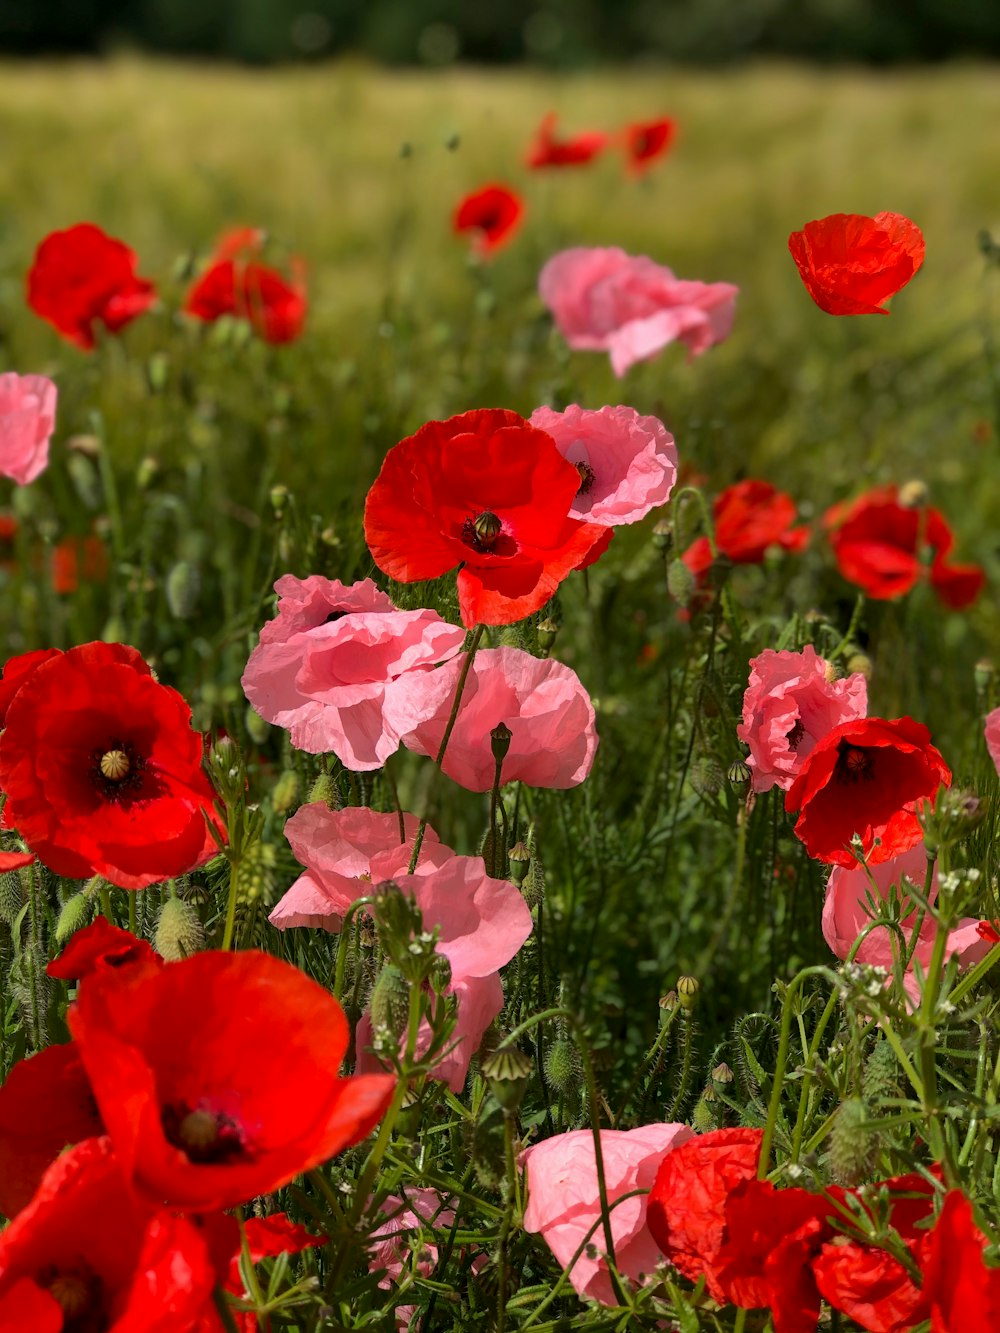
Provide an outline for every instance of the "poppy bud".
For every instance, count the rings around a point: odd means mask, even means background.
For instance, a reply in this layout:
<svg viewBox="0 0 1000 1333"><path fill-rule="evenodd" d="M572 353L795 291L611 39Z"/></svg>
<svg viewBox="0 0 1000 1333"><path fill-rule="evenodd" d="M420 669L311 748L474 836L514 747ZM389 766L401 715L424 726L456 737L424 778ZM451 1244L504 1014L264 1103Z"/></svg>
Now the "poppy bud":
<svg viewBox="0 0 1000 1333"><path fill-rule="evenodd" d="M677 1000L683 1010L690 1012L695 1006L697 995L700 989L700 982L691 975L683 975L678 978L676 986Z"/></svg>
<svg viewBox="0 0 1000 1333"><path fill-rule="evenodd" d="M520 1106L532 1068L532 1062L528 1056L516 1047L502 1046L490 1053L482 1062L481 1071L494 1097L507 1114L514 1112Z"/></svg>
<svg viewBox="0 0 1000 1333"><path fill-rule="evenodd" d="M379 974L372 992L370 1003L370 1012L373 1028L376 1033L385 1032L398 1041L408 1025L410 986L398 968L392 964L386 964Z"/></svg>
<svg viewBox="0 0 1000 1333"><path fill-rule="evenodd" d="M8 927L12 927L17 917L22 910L26 899L21 876L18 870L12 870L0 874L0 918Z"/></svg>
<svg viewBox="0 0 1000 1333"><path fill-rule="evenodd" d="M502 761L508 752L512 733L505 723L501 722L492 728L490 733L492 754L495 760Z"/></svg>
<svg viewBox="0 0 1000 1333"><path fill-rule="evenodd" d="M330 773L321 773L316 779L310 790L308 799L310 803L321 801L334 811L343 808L343 797L337 782Z"/></svg>
<svg viewBox="0 0 1000 1333"><path fill-rule="evenodd" d="M81 502L87 509L94 510L102 503L102 493L97 472L90 458L78 452L68 454L65 466L77 495Z"/></svg>
<svg viewBox="0 0 1000 1333"><path fill-rule="evenodd" d="M90 901L85 892L80 891L69 898L62 906L55 929L56 939L60 944L74 934L86 923L90 915Z"/></svg>
<svg viewBox="0 0 1000 1333"><path fill-rule="evenodd" d="M896 1097L900 1096L899 1079L899 1067L896 1056L889 1041L881 1037L874 1046L865 1065L863 1077L863 1091L866 1101L875 1104L882 1098Z"/></svg>
<svg viewBox="0 0 1000 1333"><path fill-rule="evenodd" d="M546 1052L544 1065L545 1079L549 1086L560 1094L566 1094L578 1085L581 1069L579 1056L575 1044L566 1037L560 1037L549 1046Z"/></svg>
<svg viewBox="0 0 1000 1333"><path fill-rule="evenodd" d="M510 849L508 856L509 871L511 880L518 886L523 884L531 865L531 852L524 842L520 840Z"/></svg>
<svg viewBox="0 0 1000 1333"><path fill-rule="evenodd" d="M276 813L283 813L290 809L295 804L299 789L299 781L298 774L292 769L287 769L282 772L274 786L272 796L272 805Z"/></svg>
<svg viewBox="0 0 1000 1333"><path fill-rule="evenodd" d="M175 962L199 952L205 945L205 933L201 921L191 904L172 896L164 904L159 915L153 941L154 949L168 962Z"/></svg>
<svg viewBox="0 0 1000 1333"><path fill-rule="evenodd" d="M860 673L866 680L870 680L873 672L873 664L870 658L859 650L855 650L848 658L846 664L846 670L848 674Z"/></svg>
<svg viewBox="0 0 1000 1333"><path fill-rule="evenodd" d="M672 550L674 538L673 525L670 519L662 518L655 525L652 530L651 537L654 546L666 555Z"/></svg>
<svg viewBox="0 0 1000 1333"><path fill-rule="evenodd" d="M559 630L558 624L548 616L537 625L537 639L539 647L542 651L547 652L551 649L557 637Z"/></svg>
<svg viewBox="0 0 1000 1333"><path fill-rule="evenodd" d="M159 464L153 456L146 456L140 462L136 470L135 477L136 487L141 491L146 490L159 473Z"/></svg>
<svg viewBox="0 0 1000 1333"><path fill-rule="evenodd" d="M990 659L984 658L976 662L974 669L974 678L976 689L983 694L988 690L996 673L996 666Z"/></svg>
<svg viewBox="0 0 1000 1333"><path fill-rule="evenodd" d="M691 785L699 795L707 797L716 795L721 791L724 779L724 774L721 766L714 757L706 756L697 760L691 767L690 776Z"/></svg>
<svg viewBox="0 0 1000 1333"><path fill-rule="evenodd" d="M200 590L201 579L199 569L187 561L181 561L174 564L167 576L164 588L167 603L171 613L177 619L188 619L197 606Z"/></svg>
<svg viewBox="0 0 1000 1333"><path fill-rule="evenodd" d="M684 608L688 605L695 589L695 576L685 563L678 558L670 562L667 569L667 586L669 594Z"/></svg>
<svg viewBox="0 0 1000 1333"><path fill-rule="evenodd" d="M849 1098L842 1102L836 1113L828 1142L829 1163L832 1176L836 1182L849 1186L855 1186L872 1174L874 1168L879 1136L866 1126L866 1122L869 1118L869 1112L864 1102L859 1098Z"/></svg>
<svg viewBox="0 0 1000 1333"><path fill-rule="evenodd" d="M286 507L288 503L290 493L287 486L283 484L277 484L271 487L269 494L270 503L277 516L280 515Z"/></svg>

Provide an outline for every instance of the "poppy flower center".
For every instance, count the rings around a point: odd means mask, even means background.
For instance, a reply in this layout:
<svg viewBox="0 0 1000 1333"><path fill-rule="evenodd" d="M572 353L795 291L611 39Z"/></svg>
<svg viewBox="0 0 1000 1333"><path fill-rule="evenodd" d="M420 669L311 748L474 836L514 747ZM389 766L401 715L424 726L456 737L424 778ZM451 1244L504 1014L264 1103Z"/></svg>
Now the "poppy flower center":
<svg viewBox="0 0 1000 1333"><path fill-rule="evenodd" d="M874 759L870 751L841 740L838 746L838 757L834 773L835 780L852 784L862 781L872 781L874 777Z"/></svg>
<svg viewBox="0 0 1000 1333"><path fill-rule="evenodd" d="M488 551L493 547L502 530L501 520L494 512L486 510L474 518L467 519L463 525L462 536L464 541L478 551Z"/></svg>
<svg viewBox="0 0 1000 1333"><path fill-rule="evenodd" d="M592 489L596 475L592 467L587 462L578 461L574 465L581 478L577 494L586 494Z"/></svg>
<svg viewBox="0 0 1000 1333"><path fill-rule="evenodd" d="M204 1108L192 1109L182 1103L164 1107L161 1118L165 1136L170 1143L184 1151L192 1162L200 1164L217 1164L225 1162L234 1157L244 1155L244 1146L240 1129L233 1120L221 1113L216 1113Z"/></svg>
<svg viewBox="0 0 1000 1333"><path fill-rule="evenodd" d="M145 761L132 744L115 737L107 747L96 750L93 755L93 780L102 795L108 800L118 801L141 786Z"/></svg>
<svg viewBox="0 0 1000 1333"><path fill-rule="evenodd" d="M795 751L803 738L805 731L801 719L797 719L792 728L786 734L786 739L790 748Z"/></svg>
<svg viewBox="0 0 1000 1333"><path fill-rule="evenodd" d="M63 1333L99 1333L107 1326L104 1315L101 1280L90 1268L81 1261L73 1268L64 1270L51 1268L38 1275L38 1283L47 1290L63 1311Z"/></svg>

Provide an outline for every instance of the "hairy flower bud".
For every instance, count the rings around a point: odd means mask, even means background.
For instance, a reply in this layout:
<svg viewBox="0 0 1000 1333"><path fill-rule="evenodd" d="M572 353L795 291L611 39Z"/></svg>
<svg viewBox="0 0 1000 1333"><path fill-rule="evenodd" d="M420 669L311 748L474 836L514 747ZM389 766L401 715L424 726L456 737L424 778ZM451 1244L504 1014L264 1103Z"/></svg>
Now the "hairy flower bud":
<svg viewBox="0 0 1000 1333"><path fill-rule="evenodd" d="M828 1149L830 1170L835 1182L853 1187L869 1177L874 1169L878 1145L878 1135L865 1125L871 1115L864 1101L859 1098L849 1098L842 1102L836 1113L828 1141Z"/></svg>
<svg viewBox="0 0 1000 1333"><path fill-rule="evenodd" d="M205 944L205 931L193 905L175 897L171 897L164 904L159 915L153 941L156 952L169 962L178 961L200 951Z"/></svg>
<svg viewBox="0 0 1000 1333"><path fill-rule="evenodd" d="M406 1029L408 1023L410 987L400 970L392 964L386 964L379 974L372 992L370 1002L371 1021L375 1033L387 1033L397 1041Z"/></svg>

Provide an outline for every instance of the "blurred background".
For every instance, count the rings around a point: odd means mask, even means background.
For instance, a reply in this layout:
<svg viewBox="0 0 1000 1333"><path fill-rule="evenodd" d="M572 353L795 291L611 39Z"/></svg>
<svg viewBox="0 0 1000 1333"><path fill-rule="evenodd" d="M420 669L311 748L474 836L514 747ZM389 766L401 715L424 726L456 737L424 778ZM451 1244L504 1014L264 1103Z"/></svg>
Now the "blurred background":
<svg viewBox="0 0 1000 1333"><path fill-rule="evenodd" d="M994 0L740 0L511 0L502 6L483 0L222 0L4 0L0 7L0 53L29 55L133 49L261 63L309 59L355 51L387 63L441 65L457 60L484 62L529 61L555 68L573 68L619 60L671 60L713 65L751 56L776 55L834 62L897 63L1000 54L1000 5Z"/></svg>

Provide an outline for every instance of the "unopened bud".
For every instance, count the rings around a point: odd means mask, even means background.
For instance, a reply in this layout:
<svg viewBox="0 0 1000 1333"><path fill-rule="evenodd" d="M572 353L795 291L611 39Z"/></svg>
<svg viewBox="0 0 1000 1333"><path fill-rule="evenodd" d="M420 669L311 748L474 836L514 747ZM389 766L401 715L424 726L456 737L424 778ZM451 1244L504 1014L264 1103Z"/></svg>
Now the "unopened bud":
<svg viewBox="0 0 1000 1333"><path fill-rule="evenodd" d="M289 499L289 492L288 487L282 484L278 484L271 487L269 494L270 503L275 512L279 514L285 509Z"/></svg>
<svg viewBox="0 0 1000 1333"><path fill-rule="evenodd" d="M153 942L155 950L168 962L179 961L196 953L204 947L205 935L203 926L194 908L188 903L173 896L164 903L158 919Z"/></svg>
<svg viewBox="0 0 1000 1333"><path fill-rule="evenodd" d="M864 1102L859 1098L851 1098L842 1102L835 1115L828 1142L830 1172L837 1183L854 1187L870 1176L875 1166L879 1138L865 1123L869 1118L869 1112Z"/></svg>
<svg viewBox="0 0 1000 1333"><path fill-rule="evenodd" d="M283 813L291 808L295 804L299 789L299 778L295 770L287 769L281 773L273 788L272 797L273 810L278 813Z"/></svg>
<svg viewBox="0 0 1000 1333"><path fill-rule="evenodd" d="M370 1015L373 1028L376 1032L383 1031L398 1039L406 1029L409 1015L409 985L397 966L386 963L375 982L370 1001Z"/></svg>
<svg viewBox="0 0 1000 1333"><path fill-rule="evenodd" d="M977 691L983 693L988 690L996 673L996 667L992 660L984 658L976 662L974 669L974 680Z"/></svg>
<svg viewBox="0 0 1000 1333"><path fill-rule="evenodd" d="M558 1093L564 1094L573 1088L578 1082L581 1070L579 1057L575 1044L566 1037L560 1037L551 1044L546 1051L544 1068L546 1082Z"/></svg>
<svg viewBox="0 0 1000 1333"><path fill-rule="evenodd" d="M651 531L651 539L655 547L666 555L672 549L674 540L673 525L669 518L660 518Z"/></svg>
<svg viewBox="0 0 1000 1333"><path fill-rule="evenodd" d="M343 808L343 798L338 785L333 776L328 773L321 773L316 779L310 790L308 799L310 803L321 801L334 811Z"/></svg>
<svg viewBox="0 0 1000 1333"><path fill-rule="evenodd" d="M682 560L676 559L670 562L667 569L667 586L669 594L684 608L688 605L695 590L696 583L694 574Z"/></svg>
<svg viewBox="0 0 1000 1333"><path fill-rule="evenodd" d="M85 892L81 891L69 898L62 906L55 929L56 939L61 945L88 921L91 910L90 901Z"/></svg>
<svg viewBox="0 0 1000 1333"><path fill-rule="evenodd" d="M200 592L201 578L198 568L186 560L174 564L167 576L164 587L167 603L172 615L178 619L188 619L197 607Z"/></svg>
<svg viewBox="0 0 1000 1333"><path fill-rule="evenodd" d="M861 674L866 680L870 680L873 672L873 664L870 658L864 653L859 650L853 652L847 659L845 666L848 674Z"/></svg>

